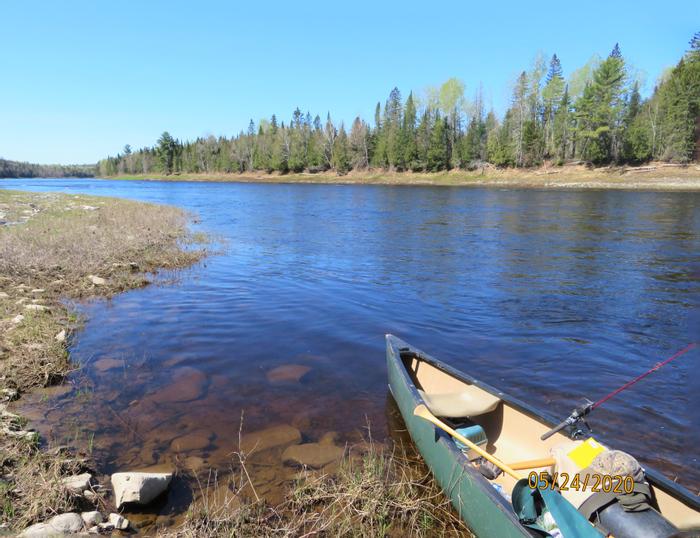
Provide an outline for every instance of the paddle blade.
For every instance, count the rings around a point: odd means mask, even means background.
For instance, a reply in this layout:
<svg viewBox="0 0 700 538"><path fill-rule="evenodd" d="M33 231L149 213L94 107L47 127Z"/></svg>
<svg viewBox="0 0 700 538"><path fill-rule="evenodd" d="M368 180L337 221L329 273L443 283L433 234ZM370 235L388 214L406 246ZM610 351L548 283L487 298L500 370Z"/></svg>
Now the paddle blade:
<svg viewBox="0 0 700 538"><path fill-rule="evenodd" d="M432 414L424 404L420 404L415 407L413 414L420 417L425 418L432 417Z"/></svg>

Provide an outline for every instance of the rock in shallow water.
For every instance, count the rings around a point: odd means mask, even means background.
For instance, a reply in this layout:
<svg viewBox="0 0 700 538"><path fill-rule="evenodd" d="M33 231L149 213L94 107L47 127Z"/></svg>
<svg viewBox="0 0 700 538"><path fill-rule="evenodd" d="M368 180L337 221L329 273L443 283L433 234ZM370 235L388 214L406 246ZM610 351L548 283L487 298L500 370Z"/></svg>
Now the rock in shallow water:
<svg viewBox="0 0 700 538"><path fill-rule="evenodd" d="M194 431L177 438L172 441L170 446L173 451L178 452L188 452L194 450L202 449L208 446L211 442L212 437L214 437L213 432L200 430L198 431Z"/></svg>
<svg viewBox="0 0 700 538"><path fill-rule="evenodd" d="M113 474L111 480L115 496L115 504L118 507L127 502L144 505L149 503L166 491L172 479L172 473L127 472Z"/></svg>
<svg viewBox="0 0 700 538"><path fill-rule="evenodd" d="M344 449L329 443L307 443L288 447L282 454L282 460L286 465L303 466L309 467L315 469L319 469L332 462L339 460L344 455Z"/></svg>
<svg viewBox="0 0 700 538"><path fill-rule="evenodd" d="M177 370L170 384L156 391L148 398L151 402L160 403L186 402L198 399L202 397L206 389L207 379L204 373L194 368L188 367L184 367Z"/></svg>
<svg viewBox="0 0 700 538"><path fill-rule="evenodd" d="M297 429L289 425L278 425L251 433L245 434L241 442L240 450L246 454L253 451L258 452L270 449L275 447L299 443L301 440L301 432Z"/></svg>
<svg viewBox="0 0 700 538"><path fill-rule="evenodd" d="M268 381L272 383L295 382L299 382L303 376L307 374L312 369L309 367L304 365L294 364L287 364L274 368L267 372L266 376Z"/></svg>

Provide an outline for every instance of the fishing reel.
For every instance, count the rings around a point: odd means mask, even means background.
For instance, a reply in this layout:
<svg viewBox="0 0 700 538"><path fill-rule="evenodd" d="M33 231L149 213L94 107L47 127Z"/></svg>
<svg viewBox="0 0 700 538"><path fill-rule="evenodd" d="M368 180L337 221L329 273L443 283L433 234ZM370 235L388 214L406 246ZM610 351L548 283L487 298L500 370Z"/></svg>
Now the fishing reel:
<svg viewBox="0 0 700 538"><path fill-rule="evenodd" d="M567 418L559 424L541 436L541 440L544 441L556 433L567 427L571 427L570 438L575 440L588 437L592 430L587 422L584 418L593 410L594 402L584 398L583 403L575 408Z"/></svg>

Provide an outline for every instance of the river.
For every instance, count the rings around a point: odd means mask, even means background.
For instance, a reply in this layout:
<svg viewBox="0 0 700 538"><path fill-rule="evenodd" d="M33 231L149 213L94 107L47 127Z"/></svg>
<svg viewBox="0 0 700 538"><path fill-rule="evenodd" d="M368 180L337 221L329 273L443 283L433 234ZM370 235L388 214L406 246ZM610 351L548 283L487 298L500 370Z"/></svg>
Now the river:
<svg viewBox="0 0 700 538"><path fill-rule="evenodd" d="M180 206L198 215L196 227L217 237L218 251L191 269L158 275L156 285L79 306L88 321L71 348L73 359L85 366L74 380L77 391L33 402L35 425L53 442L87 437L105 472L171 461L175 437L199 431L178 457L201 457L207 465L224 468L237 444L242 415L244 433L277 424L294 424L310 442L331 430L339 433L338 442L355 442L371 428L373 438L387 437L387 388L383 335L392 333L439 358L561 418L585 397L596 400L700 336L700 193L664 193L611 191L505 190L471 188L33 179L0 181L1 187L123 197ZM589 418L596 435L697 492L700 488L700 399L696 385L700 351L691 352L609 401ZM277 378L271 370L287 364L302 366L286 370L305 375L297 382ZM177 397L183 390L193 392L187 402Z"/></svg>

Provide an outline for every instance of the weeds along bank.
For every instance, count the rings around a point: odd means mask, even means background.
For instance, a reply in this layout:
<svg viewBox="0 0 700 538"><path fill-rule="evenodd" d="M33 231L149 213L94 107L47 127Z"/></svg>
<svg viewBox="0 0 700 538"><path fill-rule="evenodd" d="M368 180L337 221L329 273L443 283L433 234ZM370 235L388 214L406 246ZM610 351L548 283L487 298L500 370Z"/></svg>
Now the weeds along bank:
<svg viewBox="0 0 700 538"><path fill-rule="evenodd" d="M188 230L188 214L177 208L116 199L49 193L34 193L0 190L0 424L0 517L4 526L16 530L56 514L85 507L86 499L73 494L64 478L84 471L91 466L88 460L61 450L40 450L38 435L25 429L26 421L7 410L8 403L31 389L59 383L76 365L71 363L67 350L69 337L79 326L79 320L63 301L93 297L108 297L116 293L145 285L148 281L146 274L161 268L178 268L192 264L205 255L205 249L193 245L203 240ZM103 501L97 496L88 502L98 509Z"/></svg>

